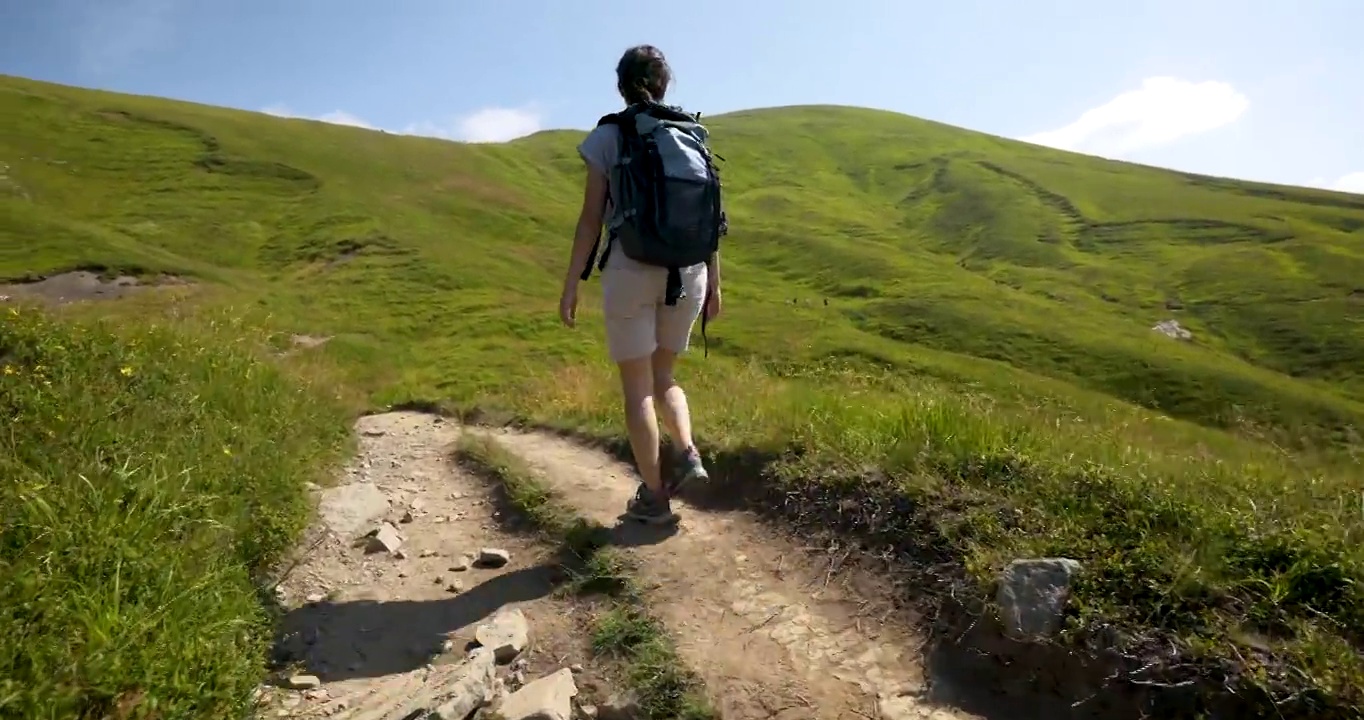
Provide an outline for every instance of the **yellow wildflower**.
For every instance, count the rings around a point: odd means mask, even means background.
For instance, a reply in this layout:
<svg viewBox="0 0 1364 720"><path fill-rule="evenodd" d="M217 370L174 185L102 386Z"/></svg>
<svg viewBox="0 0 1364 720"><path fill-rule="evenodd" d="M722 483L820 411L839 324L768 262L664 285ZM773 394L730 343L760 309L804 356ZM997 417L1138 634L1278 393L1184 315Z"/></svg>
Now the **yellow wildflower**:
<svg viewBox="0 0 1364 720"><path fill-rule="evenodd" d="M12 365L6 364L3 369L3 375L13 375L17 373L17 371Z"/></svg>
<svg viewBox="0 0 1364 720"><path fill-rule="evenodd" d="M123 366L120 370L120 372L123 376L128 377L133 374L133 369L129 366Z"/></svg>

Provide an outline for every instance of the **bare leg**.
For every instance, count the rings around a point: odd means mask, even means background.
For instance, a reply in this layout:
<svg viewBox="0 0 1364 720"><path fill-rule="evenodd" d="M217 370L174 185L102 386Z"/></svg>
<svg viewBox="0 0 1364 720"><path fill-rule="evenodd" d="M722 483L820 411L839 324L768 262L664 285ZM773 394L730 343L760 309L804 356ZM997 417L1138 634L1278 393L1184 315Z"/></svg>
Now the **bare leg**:
<svg viewBox="0 0 1364 720"><path fill-rule="evenodd" d="M693 446L691 423L687 401L684 391L675 381L674 370L677 354L660 347L652 354L652 375L654 399L659 406L664 423L671 437L678 445L680 449L685 450Z"/></svg>
<svg viewBox="0 0 1364 720"><path fill-rule="evenodd" d="M627 429L632 451L643 483L654 494L663 495L659 457L659 431L653 403L653 376L650 356L647 356L618 363L623 395Z"/></svg>

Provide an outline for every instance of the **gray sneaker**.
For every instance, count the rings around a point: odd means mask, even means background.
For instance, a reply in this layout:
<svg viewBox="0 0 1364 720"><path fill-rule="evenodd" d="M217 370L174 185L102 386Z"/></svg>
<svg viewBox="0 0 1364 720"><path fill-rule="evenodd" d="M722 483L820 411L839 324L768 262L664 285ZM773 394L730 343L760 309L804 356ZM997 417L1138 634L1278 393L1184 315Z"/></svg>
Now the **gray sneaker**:
<svg viewBox="0 0 1364 720"><path fill-rule="evenodd" d="M626 516L634 520L648 524L656 525L669 523L679 518L671 509L669 498L657 496L641 483L638 488L636 493L627 505Z"/></svg>
<svg viewBox="0 0 1364 720"><path fill-rule="evenodd" d="M695 446L691 446L684 451L680 460L680 471L670 478L666 486L670 496L674 496L687 484L696 481L704 482L710 479L699 452Z"/></svg>

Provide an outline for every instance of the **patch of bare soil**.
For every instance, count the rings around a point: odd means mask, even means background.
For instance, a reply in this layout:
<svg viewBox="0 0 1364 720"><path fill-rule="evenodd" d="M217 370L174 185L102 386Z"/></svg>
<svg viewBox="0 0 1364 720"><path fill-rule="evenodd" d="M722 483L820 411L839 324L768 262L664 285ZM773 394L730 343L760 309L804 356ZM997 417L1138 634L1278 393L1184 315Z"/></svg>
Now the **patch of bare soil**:
<svg viewBox="0 0 1364 720"><path fill-rule="evenodd" d="M893 618L891 606L868 601L853 589L833 580L827 564L810 563L810 552L764 528L747 514L702 512L678 500L675 507L683 516L677 533L661 544L639 544L630 550L637 558L653 610L677 637L679 654L702 677L717 708L725 718L918 719L949 720L974 716L930 701L921 659L922 640ZM632 469L603 453L550 434L497 429L495 437L544 476L563 500L586 516L610 526L616 523L637 484Z"/></svg>
<svg viewBox="0 0 1364 720"><path fill-rule="evenodd" d="M16 298L28 298L48 303L57 304L97 300L110 300L155 287L170 285L184 285L188 282L175 276L164 276L152 283L130 276L105 277L93 272L82 270L63 273L29 282L0 284L0 302Z"/></svg>
<svg viewBox="0 0 1364 720"><path fill-rule="evenodd" d="M593 670L576 665L588 655L582 609L552 592L561 579L558 561L531 537L504 528L485 484L461 471L451 459L450 446L461 430L454 424L424 413L401 412L365 417L356 422L359 451L336 486L318 490L318 521L275 589L282 611L275 651L276 673L259 694L260 717L316 718L326 717L362 720L461 719L500 707L509 720L517 713L545 711L555 718L606 693Z"/></svg>
<svg viewBox="0 0 1364 720"><path fill-rule="evenodd" d="M305 334L292 334L290 337L290 343L294 348L305 349L317 348L331 340L331 336L321 336Z"/></svg>

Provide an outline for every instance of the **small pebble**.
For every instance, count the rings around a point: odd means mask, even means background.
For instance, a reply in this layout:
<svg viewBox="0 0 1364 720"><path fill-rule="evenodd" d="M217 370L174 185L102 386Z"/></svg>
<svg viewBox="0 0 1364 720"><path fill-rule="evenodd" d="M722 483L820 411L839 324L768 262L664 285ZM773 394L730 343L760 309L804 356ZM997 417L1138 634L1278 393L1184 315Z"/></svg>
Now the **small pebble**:
<svg viewBox="0 0 1364 720"><path fill-rule="evenodd" d="M320 679L316 676L312 675L295 675L288 678L287 684L291 689L302 690L306 690L319 687L321 683Z"/></svg>

